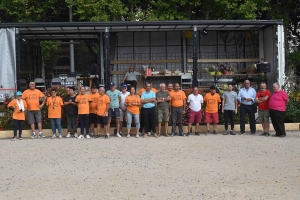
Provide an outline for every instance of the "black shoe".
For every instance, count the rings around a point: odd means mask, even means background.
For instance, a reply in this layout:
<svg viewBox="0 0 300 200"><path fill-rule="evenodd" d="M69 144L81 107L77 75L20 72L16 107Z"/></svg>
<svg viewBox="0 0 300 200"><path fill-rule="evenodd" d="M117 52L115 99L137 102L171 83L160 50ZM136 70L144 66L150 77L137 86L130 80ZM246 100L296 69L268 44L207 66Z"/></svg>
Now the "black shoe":
<svg viewBox="0 0 300 200"><path fill-rule="evenodd" d="M268 133L264 132L259 135L261 136L266 136L266 134Z"/></svg>
<svg viewBox="0 0 300 200"><path fill-rule="evenodd" d="M185 134L185 136L189 136L191 134L189 132Z"/></svg>
<svg viewBox="0 0 300 200"><path fill-rule="evenodd" d="M222 135L229 135L229 132L227 131Z"/></svg>
<svg viewBox="0 0 300 200"><path fill-rule="evenodd" d="M215 129L213 132L213 134L218 134Z"/></svg>
<svg viewBox="0 0 300 200"><path fill-rule="evenodd" d="M109 137L106 133L105 138L106 139L110 138Z"/></svg>
<svg viewBox="0 0 300 200"><path fill-rule="evenodd" d="M281 135L280 138L286 137L286 135Z"/></svg>
<svg viewBox="0 0 300 200"><path fill-rule="evenodd" d="M230 131L230 135L237 135L232 131Z"/></svg>
<svg viewBox="0 0 300 200"><path fill-rule="evenodd" d="M270 133L266 133L267 138L269 135L270 137Z"/></svg>
<svg viewBox="0 0 300 200"><path fill-rule="evenodd" d="M272 137L280 137L282 136L278 135L274 134L276 135L272 135Z"/></svg>
<svg viewBox="0 0 300 200"><path fill-rule="evenodd" d="M242 131L241 130L240 135L244 135L245 133L246 132Z"/></svg>
<svg viewBox="0 0 300 200"><path fill-rule="evenodd" d="M175 132L174 131L171 135L172 138L174 136L178 134Z"/></svg>
<svg viewBox="0 0 300 200"><path fill-rule="evenodd" d="M182 133L179 133L179 136L186 136Z"/></svg>
<svg viewBox="0 0 300 200"><path fill-rule="evenodd" d="M195 132L195 135L199 136L199 132Z"/></svg>
<svg viewBox="0 0 300 200"><path fill-rule="evenodd" d="M208 130L206 130L208 131L204 134L207 135L211 132Z"/></svg>

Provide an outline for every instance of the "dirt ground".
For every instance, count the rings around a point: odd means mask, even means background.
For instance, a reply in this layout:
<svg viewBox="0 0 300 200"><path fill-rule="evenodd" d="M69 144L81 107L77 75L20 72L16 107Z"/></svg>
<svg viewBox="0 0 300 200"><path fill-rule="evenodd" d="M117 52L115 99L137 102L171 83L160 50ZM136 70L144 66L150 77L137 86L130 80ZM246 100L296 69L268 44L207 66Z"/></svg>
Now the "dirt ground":
<svg viewBox="0 0 300 200"><path fill-rule="evenodd" d="M74 138L68 139L26 139L15 141L8 139L0 139L0 150L0 199L93 199L173 199L201 199L240 200L247 199L300 200L300 132L289 131L287 137L279 138L247 135L225 136L220 134L183 137L137 138L116 137L78 140Z"/></svg>

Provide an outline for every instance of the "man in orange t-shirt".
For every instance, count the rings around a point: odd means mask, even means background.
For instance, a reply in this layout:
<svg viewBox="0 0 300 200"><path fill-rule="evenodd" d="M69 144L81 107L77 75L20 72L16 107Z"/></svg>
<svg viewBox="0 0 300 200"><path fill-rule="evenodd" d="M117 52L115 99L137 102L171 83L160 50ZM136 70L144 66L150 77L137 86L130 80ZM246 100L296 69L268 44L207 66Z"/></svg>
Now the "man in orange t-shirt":
<svg viewBox="0 0 300 200"><path fill-rule="evenodd" d="M102 124L104 127L105 138L109 138L108 121L108 110L110 107L110 100L109 96L105 94L105 90L104 87L100 87L99 90L99 95L97 99L97 104L95 109L94 112L97 116L97 131L99 136L101 134L100 130Z"/></svg>
<svg viewBox="0 0 300 200"><path fill-rule="evenodd" d="M47 100L46 104L48 107L48 118L50 119L52 132L53 134L52 138L56 138L56 127L57 129L59 134L59 138L62 138L62 130L61 121L61 117L63 102L61 98L62 97L57 96L57 90L54 88L52 88L51 91L51 97L48 97Z"/></svg>
<svg viewBox="0 0 300 200"><path fill-rule="evenodd" d="M170 92L171 102L171 107L172 125L172 133L171 135L172 137L176 135L177 134L176 129L176 122L178 123L179 135L180 136L185 136L183 132L182 124L183 116L185 113L186 100L186 96L184 92L181 89L180 91L180 86L177 82L175 85L175 90L172 92Z"/></svg>
<svg viewBox="0 0 300 200"><path fill-rule="evenodd" d="M218 107L221 102L221 100L219 94L216 93L216 88L213 84L210 88L210 93L207 93L204 98L204 102L206 106L205 109L205 119L207 130L207 134L209 134L209 128L211 121L213 124L213 134L217 134L217 124L219 121L218 111Z"/></svg>
<svg viewBox="0 0 300 200"><path fill-rule="evenodd" d="M38 123L39 137L43 138L45 137L42 132L42 118L41 109L43 106L46 100L46 96L39 90L35 88L35 82L30 82L29 85L29 89L25 90L22 95L22 99L26 101L28 109L27 115L28 125L29 123L32 131L32 135L31 138L33 138L37 137L35 133L35 122L37 122ZM39 98L43 98L43 101L41 105L40 104L39 100L41 99Z"/></svg>
<svg viewBox="0 0 300 200"><path fill-rule="evenodd" d="M89 95L91 100L90 106L89 109L89 118L90 130L90 134L93 135L94 133L94 124L97 123L97 116L94 111L95 111L96 107L97 107L97 103L99 95L99 93L97 91L97 86L93 85L91 88L91 94Z"/></svg>
<svg viewBox="0 0 300 200"><path fill-rule="evenodd" d="M13 119L14 135L13 139L17 139L17 130L19 130L19 139L22 140L22 130L24 125L25 117L25 113L24 113L27 108L27 106L26 101L25 101L21 99L22 93L23 92L19 91L16 93L17 99L11 100L13 101L9 102L8 107L9 108L12 110L13 110Z"/></svg>
<svg viewBox="0 0 300 200"><path fill-rule="evenodd" d="M76 96L75 102L77 102L78 108L78 112L80 127L81 133L78 137L78 139L83 139L84 137L84 128L86 131L86 138L89 139L90 139L89 132L89 109L91 101L90 99L90 95L84 93L87 91L83 85L81 88L80 86L80 94Z"/></svg>

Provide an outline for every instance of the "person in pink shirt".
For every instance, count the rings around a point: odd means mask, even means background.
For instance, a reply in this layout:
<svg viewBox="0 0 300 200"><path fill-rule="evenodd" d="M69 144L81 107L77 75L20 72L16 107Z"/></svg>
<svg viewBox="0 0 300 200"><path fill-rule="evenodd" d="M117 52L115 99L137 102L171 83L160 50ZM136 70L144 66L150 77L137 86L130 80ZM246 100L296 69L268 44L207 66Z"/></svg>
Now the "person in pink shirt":
<svg viewBox="0 0 300 200"><path fill-rule="evenodd" d="M285 137L286 135L284 122L284 118L286 109L286 106L289 100L288 96L286 92L280 89L280 85L278 83L274 83L273 86L273 88L274 92L270 98L269 105L269 112L272 122L275 132L276 132L274 136L273 134L273 137Z"/></svg>

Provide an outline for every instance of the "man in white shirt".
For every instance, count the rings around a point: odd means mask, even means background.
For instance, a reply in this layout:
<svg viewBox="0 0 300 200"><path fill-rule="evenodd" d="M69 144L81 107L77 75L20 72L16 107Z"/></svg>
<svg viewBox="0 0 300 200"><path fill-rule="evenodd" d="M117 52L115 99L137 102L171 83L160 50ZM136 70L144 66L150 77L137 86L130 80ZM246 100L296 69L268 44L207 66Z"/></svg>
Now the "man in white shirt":
<svg viewBox="0 0 300 200"><path fill-rule="evenodd" d="M203 103L203 98L201 94L199 94L198 87L195 86L193 89L193 94L190 94L188 97L187 102L189 106L190 110L189 114L188 133L185 135L187 136L190 134L192 126L192 123L196 123L195 131L195 135L198 135L199 137L199 124L201 123L202 115L202 110L201 110Z"/></svg>
<svg viewBox="0 0 300 200"><path fill-rule="evenodd" d="M126 111L127 109L125 105L124 105L126 97L131 93L127 91L127 86L126 84L122 84L121 96L120 107L119 106L120 110L120 120L119 118L120 124L120 132L118 133L117 134L118 137L121 137L122 132L123 124L124 117L126 117Z"/></svg>

